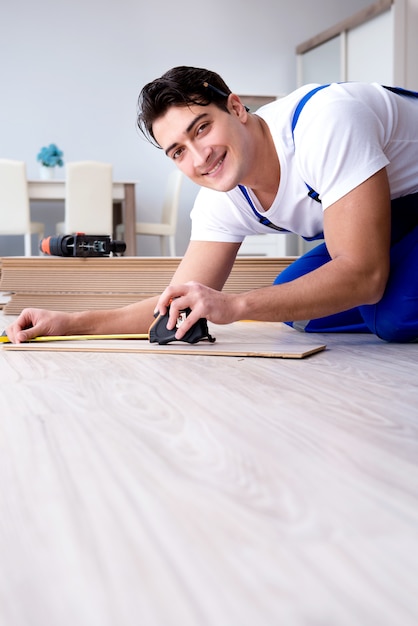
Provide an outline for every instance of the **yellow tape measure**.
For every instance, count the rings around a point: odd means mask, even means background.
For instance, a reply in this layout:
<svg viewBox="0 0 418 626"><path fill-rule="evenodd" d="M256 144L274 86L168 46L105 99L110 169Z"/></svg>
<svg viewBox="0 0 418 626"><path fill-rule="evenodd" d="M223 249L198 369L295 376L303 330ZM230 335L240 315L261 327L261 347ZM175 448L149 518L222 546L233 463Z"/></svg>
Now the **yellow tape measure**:
<svg viewBox="0 0 418 626"><path fill-rule="evenodd" d="M28 342L74 341L79 340L108 340L115 339L113 340L136 339L149 339L149 334L109 334L107 335L77 335L55 336L41 336L28 340ZM10 343L9 337L2 335L0 338L0 343Z"/></svg>

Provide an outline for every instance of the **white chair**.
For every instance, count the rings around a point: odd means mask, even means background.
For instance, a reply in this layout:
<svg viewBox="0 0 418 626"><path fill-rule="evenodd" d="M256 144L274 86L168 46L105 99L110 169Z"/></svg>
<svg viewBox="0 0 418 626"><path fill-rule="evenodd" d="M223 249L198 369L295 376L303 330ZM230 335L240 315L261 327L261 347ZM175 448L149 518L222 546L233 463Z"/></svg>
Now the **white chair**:
<svg viewBox="0 0 418 626"><path fill-rule="evenodd" d="M30 222L30 206L25 162L6 159L0 159L0 235L23 235L25 256L31 256L31 234L38 234L39 243L44 236L44 223Z"/></svg>
<svg viewBox="0 0 418 626"><path fill-rule="evenodd" d="M112 236L113 230L112 172L112 164L93 161L81 161L66 163L65 202L65 221L56 224L57 234L70 234L78 232L92 235L107 235Z"/></svg>
<svg viewBox="0 0 418 626"><path fill-rule="evenodd" d="M161 255L165 257L167 250L165 245L168 240L168 256L176 256L175 247L175 237L177 226L178 213L180 198L180 193L183 180L183 175L181 171L176 169L169 174L162 209L161 222L136 222L135 231L137 235L151 235L160 237L160 245ZM117 239L123 239L124 229L124 224L119 224L116 229L116 233Z"/></svg>

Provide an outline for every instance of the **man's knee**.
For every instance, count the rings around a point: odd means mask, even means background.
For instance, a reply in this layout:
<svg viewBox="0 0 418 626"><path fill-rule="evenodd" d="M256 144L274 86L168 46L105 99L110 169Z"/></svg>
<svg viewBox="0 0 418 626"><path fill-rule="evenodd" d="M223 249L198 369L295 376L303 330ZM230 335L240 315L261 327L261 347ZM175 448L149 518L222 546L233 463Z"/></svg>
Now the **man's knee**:
<svg viewBox="0 0 418 626"><path fill-rule="evenodd" d="M360 311L369 329L381 339L388 342L395 343L407 343L416 341L418 338L418 300L413 303L409 301L402 303L398 303L398 306L389 305L383 300L375 305L360 307Z"/></svg>

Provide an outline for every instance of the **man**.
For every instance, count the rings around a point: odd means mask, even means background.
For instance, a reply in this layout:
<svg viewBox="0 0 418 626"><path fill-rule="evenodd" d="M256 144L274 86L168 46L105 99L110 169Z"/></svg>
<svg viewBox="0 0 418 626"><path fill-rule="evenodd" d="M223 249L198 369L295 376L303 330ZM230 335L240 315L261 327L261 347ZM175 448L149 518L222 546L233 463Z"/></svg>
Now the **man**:
<svg viewBox="0 0 418 626"><path fill-rule="evenodd" d="M156 310L164 314L171 302L168 328L174 328L180 311L189 306L191 313L175 333L179 340L201 316L216 324L226 324L242 319L288 322L307 331L341 331L374 332L384 340L409 342L418 339L418 246L418 98L395 93L381 86L351 83L329 85L310 94L313 86L305 86L252 115L217 73L197 68L178 66L144 87L139 98L138 127L193 181L202 186L192 212L192 233L189 247L168 288L158 299L151 299L111 311L91 311L69 314L27 308L6 331L12 341L21 342L38 335L128 332L147 332ZM232 295L221 292L246 234L295 232L310 239L324 236L325 243L299 259L278 277L275 285ZM307 194L308 186L320 194L320 203ZM302 109L299 103L309 93Z"/></svg>

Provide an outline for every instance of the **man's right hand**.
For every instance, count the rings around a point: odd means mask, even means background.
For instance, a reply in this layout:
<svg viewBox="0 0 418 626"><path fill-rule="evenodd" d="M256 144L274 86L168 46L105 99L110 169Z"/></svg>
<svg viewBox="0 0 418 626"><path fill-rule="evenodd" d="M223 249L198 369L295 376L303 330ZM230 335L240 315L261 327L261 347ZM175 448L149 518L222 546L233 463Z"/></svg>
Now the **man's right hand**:
<svg viewBox="0 0 418 626"><path fill-rule="evenodd" d="M73 314L69 313L32 308L28 308L23 310L17 319L7 327L6 331L7 335L11 342L16 343L24 342L39 336L53 335L58 336L70 334L70 321Z"/></svg>

